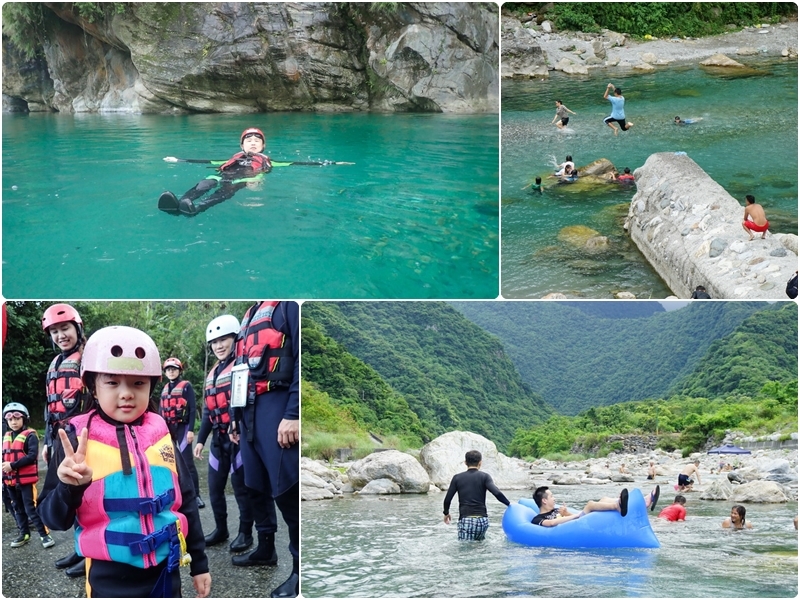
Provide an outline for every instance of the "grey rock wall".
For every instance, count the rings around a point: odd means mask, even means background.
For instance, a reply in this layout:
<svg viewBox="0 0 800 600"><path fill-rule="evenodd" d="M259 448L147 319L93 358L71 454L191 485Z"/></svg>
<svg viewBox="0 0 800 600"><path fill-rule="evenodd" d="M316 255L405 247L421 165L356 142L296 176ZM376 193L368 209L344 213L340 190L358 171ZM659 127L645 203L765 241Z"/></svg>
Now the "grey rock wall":
<svg viewBox="0 0 800 600"><path fill-rule="evenodd" d="M4 106L27 102L29 110L57 110L63 112L221 112L242 113L281 110L302 110L326 112L361 111L497 112L499 108L499 23L496 3L401 3L384 8L368 3L209 3L128 3L121 14L107 8L104 19L91 23L76 14L71 3L44 3L60 19L56 25L49 25L43 49L45 58L43 71L52 82L52 92L34 84L42 74L23 76L32 67L15 53L9 41L4 38L3 84Z"/></svg>
<svg viewBox="0 0 800 600"><path fill-rule="evenodd" d="M791 234L769 234L764 241L759 236L751 242L742 227L744 207L711 178L688 156L671 153L658 153L650 156L642 167L635 171L637 191L631 202L625 226L633 241L677 297L689 298L696 285L704 285L713 299L786 299L785 284L798 267L796 249L798 236ZM769 205L764 208L769 219Z"/></svg>

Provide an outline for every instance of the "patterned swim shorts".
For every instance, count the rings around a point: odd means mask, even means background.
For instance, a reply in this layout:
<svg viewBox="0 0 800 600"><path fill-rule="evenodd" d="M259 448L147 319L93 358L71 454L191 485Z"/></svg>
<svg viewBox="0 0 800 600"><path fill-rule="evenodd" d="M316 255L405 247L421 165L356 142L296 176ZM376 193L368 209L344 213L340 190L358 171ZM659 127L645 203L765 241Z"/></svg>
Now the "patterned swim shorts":
<svg viewBox="0 0 800 600"><path fill-rule="evenodd" d="M472 540L479 541L484 539L489 526L489 522L488 517L466 517L458 520L458 540Z"/></svg>

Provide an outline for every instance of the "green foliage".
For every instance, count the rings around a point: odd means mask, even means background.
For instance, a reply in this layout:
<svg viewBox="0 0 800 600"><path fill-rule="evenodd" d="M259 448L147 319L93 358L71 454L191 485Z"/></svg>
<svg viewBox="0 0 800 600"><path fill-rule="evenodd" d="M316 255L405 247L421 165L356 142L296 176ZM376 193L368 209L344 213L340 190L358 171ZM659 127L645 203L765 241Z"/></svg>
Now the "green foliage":
<svg viewBox="0 0 800 600"><path fill-rule="evenodd" d="M2 5L2 32L21 53L26 59L31 59L42 54L42 43L45 33L45 10L40 2L7 2Z"/></svg>
<svg viewBox="0 0 800 600"><path fill-rule="evenodd" d="M241 318L251 303L245 302L149 302L72 302L84 321L87 337L100 328L112 325L125 325L141 329L153 338L159 349L162 360L170 356L178 357L184 365L184 378L190 381L196 390L202 390L206 373L217 359L206 355L205 328L209 321L219 315L229 313ZM45 375L49 364L57 352L53 349L48 335L42 331L41 318L44 310L53 303L33 302L8 302L7 306L8 316L8 333L2 356L4 401L16 400L25 403L31 413L34 426L41 426L45 403Z"/></svg>
<svg viewBox="0 0 800 600"><path fill-rule="evenodd" d="M481 434L503 447L511 438L515 428L539 422L553 411L522 382L498 341L444 303L362 302L338 303L307 302L303 306L303 376L328 394L340 406L348 406L359 423L402 435L416 435L424 440L451 430L467 430ZM391 428L380 423L386 415L385 401L395 403Z"/></svg>
<svg viewBox="0 0 800 600"><path fill-rule="evenodd" d="M649 35L657 37L676 36L690 36L697 37L721 33L727 30L727 25L743 26L766 22L778 22L782 16L797 15L796 4L779 2L696 2L691 3L645 2L572 3L558 2L554 3L505 3L503 7L517 14L534 12L552 20L558 29L592 32L605 28L642 37Z"/></svg>
<svg viewBox="0 0 800 600"><path fill-rule="evenodd" d="M555 416L536 428L517 430L508 450L513 456L538 458L552 453L567 452L575 443L588 452L595 448L595 456L603 457L624 447L620 441L608 442L609 435L618 434L660 434L657 447L668 452L681 448L685 454L702 450L709 444L720 443L727 430L733 429L754 435L768 433L797 431L796 400L794 406L779 402L776 398L784 398L797 389L797 379L784 384L774 383L765 387L764 393L755 398L745 396L710 399L678 396L666 400L631 402L604 407L594 407L574 417Z"/></svg>

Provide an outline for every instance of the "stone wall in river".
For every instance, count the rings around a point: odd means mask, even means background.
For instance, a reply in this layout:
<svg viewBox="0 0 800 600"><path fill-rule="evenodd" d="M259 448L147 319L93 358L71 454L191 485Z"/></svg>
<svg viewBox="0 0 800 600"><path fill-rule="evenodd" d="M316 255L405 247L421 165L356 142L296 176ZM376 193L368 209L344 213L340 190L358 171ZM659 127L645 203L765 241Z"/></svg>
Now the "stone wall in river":
<svg viewBox="0 0 800 600"><path fill-rule="evenodd" d="M353 111L499 112L499 81L498 6L492 3L210 3L126 3L123 13L107 7L103 18L92 23L76 14L73 3L44 3L59 19L48 25L43 46L45 59L36 63L23 60L3 36L3 110L56 110L62 112L172 113L193 111L243 113L282 110L334 112Z"/></svg>
<svg viewBox="0 0 800 600"><path fill-rule="evenodd" d="M635 170L637 192L631 202L625 226L635 244L674 293L681 298L689 298L697 285L704 285L713 299L786 299L785 284L798 267L797 236L792 234L769 234L763 241L758 233L752 242L741 225L745 206L732 197L685 154L658 153L650 156L642 167ZM769 206L765 210L769 219Z"/></svg>

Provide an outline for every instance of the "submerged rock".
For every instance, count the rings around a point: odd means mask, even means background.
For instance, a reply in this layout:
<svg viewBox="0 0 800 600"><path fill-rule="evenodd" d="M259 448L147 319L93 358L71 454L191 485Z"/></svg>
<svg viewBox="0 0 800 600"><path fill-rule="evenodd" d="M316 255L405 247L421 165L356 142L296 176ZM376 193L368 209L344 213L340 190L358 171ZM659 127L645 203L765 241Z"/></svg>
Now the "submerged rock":
<svg viewBox="0 0 800 600"><path fill-rule="evenodd" d="M584 225L575 225L562 228L558 234L558 240L573 246L580 247L584 247L593 238L601 237L599 232Z"/></svg>

